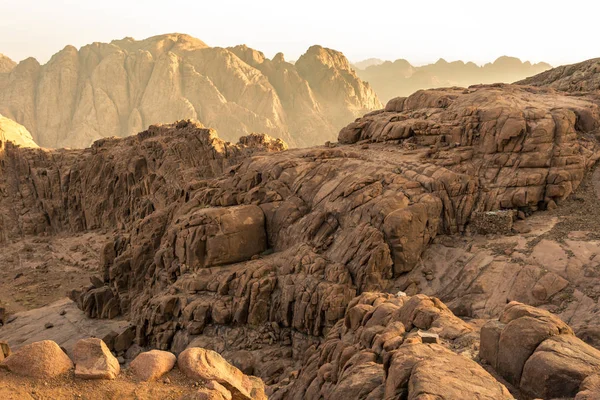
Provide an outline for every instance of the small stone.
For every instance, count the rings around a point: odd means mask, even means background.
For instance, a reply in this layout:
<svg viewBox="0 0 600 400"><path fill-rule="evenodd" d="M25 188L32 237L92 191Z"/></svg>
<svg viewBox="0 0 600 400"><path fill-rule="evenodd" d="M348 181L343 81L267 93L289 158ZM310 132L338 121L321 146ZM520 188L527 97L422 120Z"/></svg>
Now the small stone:
<svg viewBox="0 0 600 400"><path fill-rule="evenodd" d="M131 360L135 359L139 354L143 352L143 348L136 344L133 344L125 353L125 358Z"/></svg>
<svg viewBox="0 0 600 400"><path fill-rule="evenodd" d="M425 278L426 278L427 281L432 281L434 278L435 277L431 274L427 274Z"/></svg>
<svg viewBox="0 0 600 400"><path fill-rule="evenodd" d="M90 276L90 281L95 288L101 288L104 286L104 282L98 277L96 276L92 276L91 278Z"/></svg>
<svg viewBox="0 0 600 400"><path fill-rule="evenodd" d="M11 355L11 351L9 346L7 342L3 341L0 341L0 361L4 360L7 357Z"/></svg>
<svg viewBox="0 0 600 400"><path fill-rule="evenodd" d="M66 310L61 310L59 313L60 316L63 316L67 313Z"/></svg>
<svg viewBox="0 0 600 400"><path fill-rule="evenodd" d="M54 327L53 323L49 322L48 322L44 325L45 329L50 329Z"/></svg>
<svg viewBox="0 0 600 400"><path fill-rule="evenodd" d="M517 214L517 218L521 220L525 220L526 218L526 214L522 211L518 211Z"/></svg>
<svg viewBox="0 0 600 400"><path fill-rule="evenodd" d="M125 358L121 356L117 357L117 360L121 366L122 365L125 364Z"/></svg>
<svg viewBox="0 0 600 400"><path fill-rule="evenodd" d="M170 381L169 377L165 377L163 380L163 383L165 384L169 384L171 383L171 379Z"/></svg>
<svg viewBox="0 0 600 400"><path fill-rule="evenodd" d="M23 276L23 273L20 272L16 274L14 278L14 280L15 280Z"/></svg>
<svg viewBox="0 0 600 400"><path fill-rule="evenodd" d="M553 200L549 200L546 205L546 209L549 210L553 210L557 208L557 205L555 201Z"/></svg>
<svg viewBox="0 0 600 400"><path fill-rule="evenodd" d="M402 291L398 291L396 294L396 297L406 297L407 295L406 293Z"/></svg>
<svg viewBox="0 0 600 400"><path fill-rule="evenodd" d="M434 333L426 332L419 330L418 335L421 339L422 343L439 343L439 335Z"/></svg>

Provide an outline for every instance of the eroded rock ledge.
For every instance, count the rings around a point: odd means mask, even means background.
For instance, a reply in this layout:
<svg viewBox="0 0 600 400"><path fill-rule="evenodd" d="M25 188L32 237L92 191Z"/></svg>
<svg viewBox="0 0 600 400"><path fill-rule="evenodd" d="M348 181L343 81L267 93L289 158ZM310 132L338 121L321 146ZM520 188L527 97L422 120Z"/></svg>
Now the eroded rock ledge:
<svg viewBox="0 0 600 400"><path fill-rule="evenodd" d="M437 393L438 378L420 374L420 361L404 365L405 361L424 357L441 372L456 364L474 381L456 378L464 389L446 398L458 398L466 391L488 390L487 398L510 398L508 391L477 364L448 350L456 340L468 340L470 329L437 300L419 296L406 298L367 293L389 291L421 262L422 253L437 235L465 232L473 213L506 209L529 213L559 204L573 192L600 155L594 134L600 123L600 110L592 101L558 94L551 90L505 85L423 91L405 99L394 99L382 110L367 115L340 131L340 145L283 151L283 144L263 137L242 140L236 146L220 141L210 132L187 122L156 128L129 139L99 141L90 150L49 152L7 148L2 169L9 176L6 199L17 200L19 212L2 229L15 233L103 227L115 229L115 238L104 247L100 277L75 297L89 317L127 316L134 323L136 344L178 353L190 346L213 348L269 383L273 394L285 398L349 397L363 371L372 378L360 393L373 399L402 394ZM430 330L449 342L441 345L414 342L412 329ZM424 302L426 310L407 317L408 310ZM348 365L344 357L357 357ZM396 360L392 353L406 354Z"/></svg>

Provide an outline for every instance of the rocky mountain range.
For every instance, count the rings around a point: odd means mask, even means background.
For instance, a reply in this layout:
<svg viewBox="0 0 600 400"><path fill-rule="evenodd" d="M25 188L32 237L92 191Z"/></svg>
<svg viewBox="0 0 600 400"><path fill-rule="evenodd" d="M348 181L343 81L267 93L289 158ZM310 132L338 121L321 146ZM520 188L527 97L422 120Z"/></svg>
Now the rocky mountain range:
<svg viewBox="0 0 600 400"><path fill-rule="evenodd" d="M69 289L70 300L19 313L0 308L0 363L0 394L31 393L68 398L83 394L133 393L141 357L169 359L168 367L155 363L163 384L137 386L146 393L182 399L408 399L431 400L566 399L587 400L600 398L600 218L600 93L595 59L574 66L560 67L517 84L496 84L424 90L388 101L385 107L347 121L333 144L291 149L281 140L262 134L245 135L234 144L219 138L217 132L191 119L154 125L132 137L99 139L89 149L38 149L5 143L0 153L0 241L6 250L0 256L0 298L26 303L15 295L28 276L52 278L56 264L64 268L53 288ZM319 59L318 65L346 65L341 55L311 47L312 58L298 61L294 67L301 75L317 69L309 60ZM313 79L311 89L317 94L334 82L348 82L353 74L330 66ZM244 46L228 50L244 63L269 70L271 63ZM90 284L74 289L67 277L90 273ZM68 321L87 322L86 339L79 330L69 336ZM318 101L333 104L346 98L330 92ZM80 384L94 374L110 383Z"/></svg>
<svg viewBox="0 0 600 400"><path fill-rule="evenodd" d="M47 64L41 66L33 57L16 64L4 56L0 56L0 113L26 127L40 146L51 148L67 147L82 148L101 138L114 136L123 137L140 132L152 124L192 118L218 130L223 138L235 142L239 137L255 132L265 133L284 140L292 147L304 147L335 139L338 131L346 122L382 106L374 92L357 77L341 53L314 45L293 65L284 61L282 53L269 60L261 53L245 46L229 48L213 48L188 35L167 34L138 41L128 38L107 43L93 43L78 50L70 45L53 56Z"/></svg>
<svg viewBox="0 0 600 400"><path fill-rule="evenodd" d="M383 61L375 59L365 60L367 63L354 63L358 77L370 83L383 103L397 96L408 96L418 90L424 89L455 86L464 87L477 84L510 83L538 74L551 68L549 64L543 62L532 65L529 61L523 62L517 58L503 56L493 62L479 66L472 62L455 61L450 63L441 58L436 63L415 67L406 60L400 59L393 61Z"/></svg>

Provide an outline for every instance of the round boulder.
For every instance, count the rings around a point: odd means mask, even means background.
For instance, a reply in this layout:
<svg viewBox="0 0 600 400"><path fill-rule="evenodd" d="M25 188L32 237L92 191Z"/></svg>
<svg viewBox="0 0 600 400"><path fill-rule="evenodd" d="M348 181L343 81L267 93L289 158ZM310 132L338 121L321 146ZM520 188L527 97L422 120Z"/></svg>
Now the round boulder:
<svg viewBox="0 0 600 400"><path fill-rule="evenodd" d="M161 377L170 371L174 367L176 360L176 356L170 352L157 350L152 350L140 354L131 362L129 369L137 379L144 381L153 381Z"/></svg>
<svg viewBox="0 0 600 400"><path fill-rule="evenodd" d="M58 344L53 341L45 340L46 341L37 342L24 346L6 358L1 365L16 374L38 378L52 378L65 373L73 368L73 363L67 355L63 351Z"/></svg>

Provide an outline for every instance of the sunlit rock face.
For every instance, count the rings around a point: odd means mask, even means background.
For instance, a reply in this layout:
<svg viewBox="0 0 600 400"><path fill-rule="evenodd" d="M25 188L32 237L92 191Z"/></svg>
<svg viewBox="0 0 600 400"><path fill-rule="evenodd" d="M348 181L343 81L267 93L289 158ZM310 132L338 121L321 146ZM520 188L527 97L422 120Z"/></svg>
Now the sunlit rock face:
<svg viewBox="0 0 600 400"><path fill-rule="evenodd" d="M24 147L39 147L34 141L31 135L27 129L21 125L5 117L0 114L0 143L11 142L16 145Z"/></svg>
<svg viewBox="0 0 600 400"><path fill-rule="evenodd" d="M171 122L182 119L195 119L219 131L223 139L232 141L254 132L280 138L293 147L309 146L335 139L338 130L349 121L381 105L372 89L356 76L342 53L314 46L301 59L302 69L286 62L280 53L270 61L262 53L242 46L227 49L210 47L198 39L183 34L167 34L138 41L128 38L107 43L94 43L78 49L68 45L43 66L31 58L16 65L6 57L0 58L0 113L25 126L39 145L52 148L67 147L82 148L103 137L125 137L144 130L151 124Z"/></svg>

